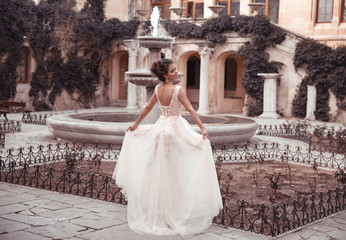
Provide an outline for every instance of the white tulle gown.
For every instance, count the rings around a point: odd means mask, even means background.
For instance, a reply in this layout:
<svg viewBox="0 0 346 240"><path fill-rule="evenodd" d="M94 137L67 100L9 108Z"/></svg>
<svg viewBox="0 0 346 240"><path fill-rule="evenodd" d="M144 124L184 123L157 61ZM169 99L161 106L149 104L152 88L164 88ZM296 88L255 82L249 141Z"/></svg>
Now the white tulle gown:
<svg viewBox="0 0 346 240"><path fill-rule="evenodd" d="M178 98L180 87L176 85L170 106L162 106L160 101L161 115L154 125L141 125L134 132L128 131L125 136L119 159L113 174L116 184L120 187L128 200L127 217L130 228L136 232L160 235L188 235L204 231L211 225L213 217L217 215L222 207L222 202L210 142L192 129L188 122L180 114L182 105ZM157 94L157 86L154 93Z"/></svg>

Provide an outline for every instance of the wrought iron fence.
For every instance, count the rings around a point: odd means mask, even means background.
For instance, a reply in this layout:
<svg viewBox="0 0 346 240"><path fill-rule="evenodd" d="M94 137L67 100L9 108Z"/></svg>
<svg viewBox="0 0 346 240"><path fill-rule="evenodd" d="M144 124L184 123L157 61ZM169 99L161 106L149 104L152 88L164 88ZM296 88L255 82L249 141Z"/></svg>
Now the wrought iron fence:
<svg viewBox="0 0 346 240"><path fill-rule="evenodd" d="M51 167L45 170L42 165L28 166L30 165L25 163L18 169L16 162L11 162L5 166L1 163L0 178L2 182L17 184L32 187L53 191L70 194L102 200L123 204L127 204L124 195L120 192L121 189L116 186L109 176L101 176L97 174L92 174L84 175L83 173L75 171L71 172L66 169L59 171Z"/></svg>
<svg viewBox="0 0 346 240"><path fill-rule="evenodd" d="M12 120L10 121L1 121L0 124L0 132L7 133L21 132L21 123L20 121L16 121Z"/></svg>
<svg viewBox="0 0 346 240"><path fill-rule="evenodd" d="M23 123L30 124L46 125L46 119L50 116L55 115L53 114L33 114L30 112L24 112L23 115L22 119Z"/></svg>
<svg viewBox="0 0 346 240"><path fill-rule="evenodd" d="M5 133L1 131L0 132L0 147L3 148L5 147Z"/></svg>
<svg viewBox="0 0 346 240"><path fill-rule="evenodd" d="M74 142L71 143L67 142L63 144L59 143L55 145L49 144L46 146L40 145L35 147L31 146L25 149L21 147L22 148L14 149L12 148L0 151L0 161L4 166L8 166L8 164L15 164L15 166L20 167L27 163L30 166L38 164L51 163L57 162L64 161L66 157L71 155L74 151L78 151L78 160L85 160L93 157L97 155L103 155L103 160L116 161L120 152L120 146L116 145L108 144L101 145L97 144L78 143Z"/></svg>
<svg viewBox="0 0 346 240"><path fill-rule="evenodd" d="M339 127L315 126L311 126L304 122L302 123L299 122L290 124L290 123L279 125L260 125L256 133L258 135L264 135L276 137L280 137L294 139L302 141L308 143L310 148L315 150L330 151L334 152L343 153L346 151L346 127Z"/></svg>
<svg viewBox="0 0 346 240"><path fill-rule="evenodd" d="M300 140L308 142L311 136L311 131L308 130L306 125L301 125L297 126L290 124L283 124L281 125L260 125L256 133L258 135L266 135L276 137L292 138L293 139Z"/></svg>
<svg viewBox="0 0 346 240"><path fill-rule="evenodd" d="M103 160L116 161L120 152L119 146L110 145L66 143L62 144L24 148L0 150L0 181L66 193L123 204L127 204L125 197L109 176L104 176L94 173L86 174L66 168L58 171L54 167L54 163L68 164L71 159L82 161L101 155ZM213 219L215 223L261 234L271 236L276 236L288 231L298 228L339 211L345 210L346 204L345 187L332 190L297 201L279 206L253 205L245 201L231 202L229 198L223 197L223 209L218 216ZM213 153L216 163L226 163L246 161L258 158L269 160L275 159L306 164L312 164L333 169L345 169L345 154L332 153L292 147L288 145L281 145L277 143L270 144L227 145L219 146L213 146Z"/></svg>
<svg viewBox="0 0 346 240"><path fill-rule="evenodd" d="M345 153L338 153L318 151L307 148L303 148L299 146L295 147L286 144L272 143L270 144L264 143L262 144L228 145L223 145L213 146L213 150L214 160L219 163L247 161L254 158L261 158L264 160L282 160L299 163L308 164L335 169L346 169ZM30 164L38 164L64 160L67 155L74 151L78 150L79 154L78 156L81 160L91 158L97 155L103 155L103 160L116 161L120 152L120 145L107 144L103 145L99 144L92 144L71 142L73 143L59 143L55 145L50 144L46 146L41 145L36 147L31 146L26 149L22 148L14 149L9 149L0 151L0 161L6 164L12 162L16 162L17 166L21 166L25 163Z"/></svg>
<svg viewBox="0 0 346 240"><path fill-rule="evenodd" d="M300 201L294 201L290 204L285 203L279 207L275 205L270 207L266 205L262 204L253 207L247 202L242 200L237 201L236 206L231 206L231 201L227 198L223 197L223 209L219 215L214 218L214 223L235 228L273 237L298 228L340 211L345 210L346 206L346 185L344 185L342 189L329 190L328 192L317 195L312 195L308 198L304 198Z"/></svg>

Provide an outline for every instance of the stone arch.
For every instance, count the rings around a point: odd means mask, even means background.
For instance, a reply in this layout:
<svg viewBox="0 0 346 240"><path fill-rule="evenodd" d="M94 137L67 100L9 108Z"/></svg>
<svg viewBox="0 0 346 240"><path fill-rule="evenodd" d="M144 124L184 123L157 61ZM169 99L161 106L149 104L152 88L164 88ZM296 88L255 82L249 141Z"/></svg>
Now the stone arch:
<svg viewBox="0 0 346 240"><path fill-rule="evenodd" d="M243 59L237 57L236 52L232 51L222 52L217 58L216 63L216 83L215 81L216 87L216 95L215 93L216 101L216 107L215 112L241 112L244 106L245 96L245 90L241 82L242 75L243 69ZM236 72L237 72L236 77L235 89L225 89L225 78L227 74L230 70L226 68L226 63L227 59L232 59L235 63L237 67Z"/></svg>
<svg viewBox="0 0 346 240"><path fill-rule="evenodd" d="M182 54L176 63L177 67L179 70L179 72L183 73L183 78L180 84L184 89L186 92L187 96L192 104L196 110L197 108L196 104L198 104L199 96L199 88L188 88L187 85L188 65L188 62L191 57L195 57L200 59L199 53L196 51L187 51ZM196 71L200 72L200 65L199 68L194 70Z"/></svg>

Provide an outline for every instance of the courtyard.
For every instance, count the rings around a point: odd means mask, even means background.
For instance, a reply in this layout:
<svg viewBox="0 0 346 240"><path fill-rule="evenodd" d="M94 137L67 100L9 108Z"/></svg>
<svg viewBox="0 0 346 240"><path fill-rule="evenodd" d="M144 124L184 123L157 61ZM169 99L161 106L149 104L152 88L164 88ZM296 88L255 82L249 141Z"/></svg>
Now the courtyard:
<svg viewBox="0 0 346 240"><path fill-rule="evenodd" d="M6 183L1 183L1 204L0 208L1 234L1 239L268 239L272 237L242 230L216 223L206 232L191 236L157 237L137 234L130 230L126 222L126 206L112 202L98 200L93 197L83 197L69 194ZM342 211L294 230L286 232L278 236L279 239L342 239L345 234L346 218L345 212ZM39 145L46 146L50 144L54 145L60 142L49 132L46 125L28 124L22 123L20 132L6 133L5 147L1 149L1 156L5 156L8 149L12 148L15 154L16 149L33 147L37 150ZM259 145L276 143L289 145L292 149L299 147L304 148L308 147L308 143L298 140L261 135L257 134L249 140L248 145L258 144ZM256 170L261 171L267 167L249 159L241 163L244 167L238 167L227 170L228 163L220 163L227 167L222 170L226 177L228 172L235 177L237 169L241 168L248 169L251 176ZM285 119L270 120L270 119L253 118L260 125L278 125L288 123ZM246 192L241 192L237 199L233 199L232 195L228 198L232 204L239 200L245 200L250 203L252 199L246 199ZM338 123L323 123L315 121L309 124L314 125L323 125L332 126L336 128L344 126ZM122 110L115 108L98 108L91 110L82 109L77 112L100 111L108 110L115 111ZM13 113L8 116L10 120L20 121L23 115L19 113ZM114 161L106 161L100 168L110 166L114 169ZM290 163L294 173L303 166L298 164ZM239 184L234 179L229 181L229 189L233 191L232 184ZM329 180L333 181L333 171L329 170ZM220 187L226 192L224 180ZM280 196L274 203L280 204ZM50 112L40 112L39 114L50 114ZM266 205L270 206L271 202L266 200ZM253 178L249 184L252 189ZM300 181L300 177L293 181ZM62 139L60 144L65 144ZM321 189L316 188L316 193ZM69 112L65 111L57 114ZM92 168L93 172L97 168ZM113 170L105 169L109 172ZM227 181L227 177L222 178ZM278 161L282 164L286 163ZM318 169L326 169L318 167Z"/></svg>

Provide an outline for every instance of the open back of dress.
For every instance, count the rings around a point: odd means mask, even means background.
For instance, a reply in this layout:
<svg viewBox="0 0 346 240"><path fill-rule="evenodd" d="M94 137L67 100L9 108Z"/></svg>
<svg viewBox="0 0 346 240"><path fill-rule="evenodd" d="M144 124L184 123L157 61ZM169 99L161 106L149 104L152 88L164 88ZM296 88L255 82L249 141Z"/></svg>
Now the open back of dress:
<svg viewBox="0 0 346 240"><path fill-rule="evenodd" d="M182 104L178 98L180 86L176 86L169 106L162 106L160 101L161 115L154 125L141 125L135 131L126 133L118 162L113 175L117 185L121 188L128 201L128 222L131 229L137 232L161 235L187 235L202 232L210 226L213 218L222 208L222 203L210 142L192 129L188 122L180 115ZM154 93L157 94L157 86Z"/></svg>

